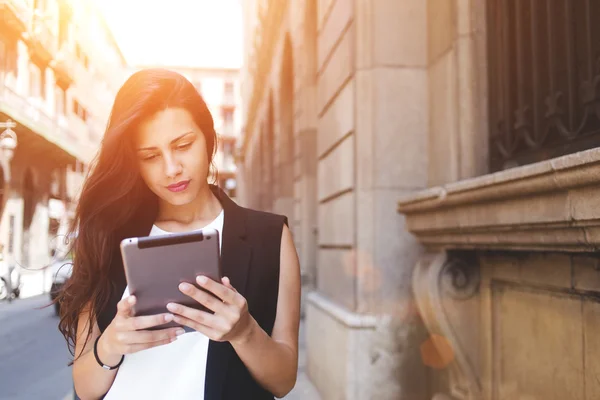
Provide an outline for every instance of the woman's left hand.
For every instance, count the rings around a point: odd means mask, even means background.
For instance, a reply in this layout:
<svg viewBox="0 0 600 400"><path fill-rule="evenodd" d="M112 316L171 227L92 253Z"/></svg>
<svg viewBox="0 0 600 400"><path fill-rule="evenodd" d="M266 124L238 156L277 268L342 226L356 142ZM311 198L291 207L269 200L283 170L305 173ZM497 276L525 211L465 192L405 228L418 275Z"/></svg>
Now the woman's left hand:
<svg viewBox="0 0 600 400"><path fill-rule="evenodd" d="M168 310L174 314L174 322L189 327L204 334L210 339L214 341L244 342L250 335L252 328L252 318L249 313L246 299L232 286L228 277L222 278L222 284L214 281L204 276L199 276L196 280L199 286L214 294L213 296L189 284L183 283L179 285L179 289L185 294L214 312L214 314L174 303L167 304Z"/></svg>

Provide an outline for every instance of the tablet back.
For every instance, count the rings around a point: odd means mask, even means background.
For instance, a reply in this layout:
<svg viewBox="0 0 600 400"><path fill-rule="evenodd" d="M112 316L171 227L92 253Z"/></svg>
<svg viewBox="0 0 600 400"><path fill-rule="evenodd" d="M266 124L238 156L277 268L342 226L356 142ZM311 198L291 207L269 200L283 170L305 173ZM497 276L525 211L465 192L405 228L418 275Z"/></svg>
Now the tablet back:
<svg viewBox="0 0 600 400"><path fill-rule="evenodd" d="M221 281L219 234L216 229L204 229L200 231L136 238L128 238L123 240L120 247L128 286L130 294L136 296L135 316L150 315L168 312L166 308L166 303L173 302L210 312L203 306L181 292L177 286L184 281L198 287L196 280L197 275L204 275L218 282ZM160 327L178 326L173 323Z"/></svg>

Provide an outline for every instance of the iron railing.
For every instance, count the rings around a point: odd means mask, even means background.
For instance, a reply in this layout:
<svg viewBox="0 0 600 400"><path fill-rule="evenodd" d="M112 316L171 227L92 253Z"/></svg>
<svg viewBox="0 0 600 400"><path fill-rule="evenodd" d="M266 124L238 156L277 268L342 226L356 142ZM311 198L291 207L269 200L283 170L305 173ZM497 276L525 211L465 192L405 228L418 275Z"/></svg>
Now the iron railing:
<svg viewBox="0 0 600 400"><path fill-rule="evenodd" d="M488 12L488 45L490 141L490 169L495 171L535 162L600 146L600 25L597 20L600 15L600 0L487 0Z"/></svg>

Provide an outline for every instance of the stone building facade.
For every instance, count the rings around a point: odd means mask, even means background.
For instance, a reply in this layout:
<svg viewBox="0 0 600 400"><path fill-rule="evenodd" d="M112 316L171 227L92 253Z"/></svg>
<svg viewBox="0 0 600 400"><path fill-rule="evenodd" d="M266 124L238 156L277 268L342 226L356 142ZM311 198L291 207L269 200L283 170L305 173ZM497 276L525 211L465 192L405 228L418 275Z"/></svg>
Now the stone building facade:
<svg viewBox="0 0 600 400"><path fill-rule="evenodd" d="M311 290L305 299L309 375L324 399L588 399L600 396L597 331L600 327L597 183L599 174L600 88L600 32L592 18L600 12L600 1L561 2L490 0L254 0L245 2L246 57L242 73L245 133L240 147L239 192L243 204L288 215L300 255L304 281Z"/></svg>
<svg viewBox="0 0 600 400"><path fill-rule="evenodd" d="M4 153L2 160L3 179L0 185L2 189L0 242L4 253L4 266L13 265L21 269L24 277L24 290L34 293L48 288L49 278L44 281L32 278L41 273L40 269L47 265L62 242L59 238L67 231L84 175L101 139L116 91L126 77L126 63L109 30L92 1L49 0L43 1L19 0L0 1L0 12L2 23L0 27L0 122L13 121L18 143L11 160Z"/></svg>

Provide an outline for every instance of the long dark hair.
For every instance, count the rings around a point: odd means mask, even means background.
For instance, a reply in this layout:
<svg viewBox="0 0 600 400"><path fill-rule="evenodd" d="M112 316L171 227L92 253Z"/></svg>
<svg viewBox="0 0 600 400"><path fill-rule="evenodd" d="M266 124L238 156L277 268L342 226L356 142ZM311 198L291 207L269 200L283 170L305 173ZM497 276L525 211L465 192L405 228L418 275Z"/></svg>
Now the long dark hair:
<svg viewBox="0 0 600 400"><path fill-rule="evenodd" d="M212 117L206 104L193 85L183 76L175 72L163 69L146 69L134 73L123 85L116 96L99 152L91 166L90 171L84 183L71 229L70 237L77 237L72 244L73 260L72 275L59 294L57 300L60 304L60 316L59 329L65 338L71 353L75 357L75 343L79 316L85 310L89 311L88 329L86 341L90 338L93 324L97 319L99 311L106 307L114 287L109 269L112 259L124 232L139 216L140 209L149 214L157 210L157 198L143 181L138 169L133 142L136 130L140 123L161 110L174 107L186 109L205 136L208 160L211 165L216 150L217 140Z"/></svg>

